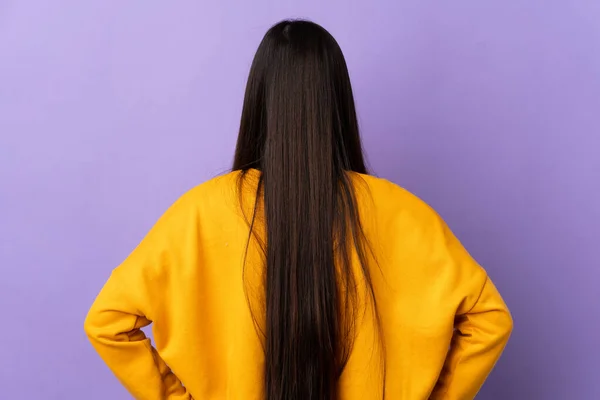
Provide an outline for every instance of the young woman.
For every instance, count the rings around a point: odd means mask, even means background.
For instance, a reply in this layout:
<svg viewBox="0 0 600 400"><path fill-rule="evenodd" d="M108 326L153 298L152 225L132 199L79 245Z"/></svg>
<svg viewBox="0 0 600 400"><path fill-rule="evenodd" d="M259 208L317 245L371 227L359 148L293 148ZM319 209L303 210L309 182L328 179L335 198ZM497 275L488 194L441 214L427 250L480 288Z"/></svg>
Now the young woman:
<svg viewBox="0 0 600 400"><path fill-rule="evenodd" d="M436 213L415 196L387 181L368 176L363 159L352 92L344 57L334 38L323 28L307 21L283 21L270 29L259 46L248 79L233 172L200 185L183 196L164 215L132 254L113 272L89 312L84 327L96 350L132 395L139 399L265 399L269 400L472 399L499 358L513 326L507 307L483 269L474 261ZM140 329L153 322L155 348Z"/></svg>

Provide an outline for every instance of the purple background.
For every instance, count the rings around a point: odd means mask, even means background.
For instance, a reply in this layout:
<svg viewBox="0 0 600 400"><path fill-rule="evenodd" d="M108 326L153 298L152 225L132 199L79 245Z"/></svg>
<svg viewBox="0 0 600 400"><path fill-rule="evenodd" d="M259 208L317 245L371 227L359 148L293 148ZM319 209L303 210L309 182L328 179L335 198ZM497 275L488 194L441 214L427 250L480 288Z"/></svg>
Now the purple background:
<svg viewBox="0 0 600 400"><path fill-rule="evenodd" d="M250 2L58 0L42 2L1 0L0 5L0 287L0 399L124 399L128 396L89 346L82 329L84 315L110 271L128 254L167 206L185 190L227 169L232 157L246 76L254 52L267 27L284 16L309 17L329 28L345 51L353 80L367 152L375 172L410 189L432 204L446 219L476 258L487 268L514 313L515 329L512 340L479 399L600 399L600 258L600 1L427 1L422 0L342 2L256 1Z"/></svg>

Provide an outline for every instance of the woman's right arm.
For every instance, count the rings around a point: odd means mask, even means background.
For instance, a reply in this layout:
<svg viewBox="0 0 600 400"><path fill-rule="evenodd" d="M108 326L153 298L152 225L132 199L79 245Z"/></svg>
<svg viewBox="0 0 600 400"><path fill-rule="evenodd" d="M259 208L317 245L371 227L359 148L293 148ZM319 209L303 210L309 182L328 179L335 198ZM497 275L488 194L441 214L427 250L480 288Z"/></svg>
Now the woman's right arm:
<svg viewBox="0 0 600 400"><path fill-rule="evenodd" d="M443 266L445 279L438 283L444 286L450 302L458 305L456 311L453 336L443 369L430 399L465 400L474 398L503 352L512 331L513 324L511 315L501 296L483 268L480 267L440 218L438 228L439 236L437 257Z"/></svg>
<svg viewBox="0 0 600 400"><path fill-rule="evenodd" d="M483 286L476 302L467 310L462 310L457 314L455 322L455 330L445 364L434 391L430 399L451 399L461 400L474 398L502 353L512 330L512 318L500 295L490 279L486 276Z"/></svg>

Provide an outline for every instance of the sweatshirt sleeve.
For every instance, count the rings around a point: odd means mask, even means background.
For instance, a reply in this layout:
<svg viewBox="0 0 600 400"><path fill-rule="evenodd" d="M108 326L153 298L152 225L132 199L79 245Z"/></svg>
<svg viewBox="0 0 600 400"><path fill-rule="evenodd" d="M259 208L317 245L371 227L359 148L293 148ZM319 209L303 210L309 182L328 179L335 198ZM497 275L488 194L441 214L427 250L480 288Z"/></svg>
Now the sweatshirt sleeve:
<svg viewBox="0 0 600 400"><path fill-rule="evenodd" d="M444 366L430 399L460 400L473 399L481 387L503 351L512 330L512 319L507 307L496 288L484 270L473 259L443 222L442 223L446 257L453 272L450 284L452 293L449 297L459 304L455 317L454 332Z"/></svg>
<svg viewBox="0 0 600 400"><path fill-rule="evenodd" d="M164 314L161 305L169 288L169 267L176 258L176 253L181 250L177 246L181 241L181 232L185 230L185 214L180 200L167 211L128 258L114 270L94 302L86 318L84 328L92 344L100 356L124 386L136 399L151 400L175 400L192 399L181 382L169 368L141 329L153 322L154 318Z"/></svg>

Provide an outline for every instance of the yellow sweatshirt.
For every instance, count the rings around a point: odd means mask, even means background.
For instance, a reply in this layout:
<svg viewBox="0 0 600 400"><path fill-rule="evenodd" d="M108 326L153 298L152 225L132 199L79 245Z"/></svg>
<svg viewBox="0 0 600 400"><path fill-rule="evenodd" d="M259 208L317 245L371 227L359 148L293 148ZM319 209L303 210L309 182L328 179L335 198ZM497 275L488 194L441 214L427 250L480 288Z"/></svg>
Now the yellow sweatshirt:
<svg viewBox="0 0 600 400"><path fill-rule="evenodd" d="M114 270L92 306L85 322L85 330L100 356L134 397L141 400L184 399L262 400L264 360L261 338L254 325L248 301L255 304L254 313L260 312L261 252L250 247L243 280L242 261L248 238L248 227L242 215L237 188L239 173L235 172L208 181L185 194L165 213L130 256ZM381 399L385 385L385 398L394 400L449 399L473 399L502 352L512 329L512 320L505 304L486 273L467 252L436 213L419 199L390 182L372 177L355 174L354 178L362 224L376 259L370 266L380 321L380 336L369 310L362 313L349 361L339 381L340 397L345 400ZM259 172L251 170L243 187L243 208L247 213L252 209ZM154 348L140 329L151 323L153 328Z"/></svg>

